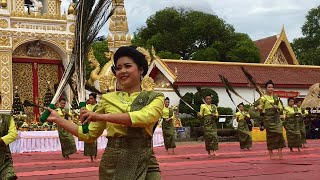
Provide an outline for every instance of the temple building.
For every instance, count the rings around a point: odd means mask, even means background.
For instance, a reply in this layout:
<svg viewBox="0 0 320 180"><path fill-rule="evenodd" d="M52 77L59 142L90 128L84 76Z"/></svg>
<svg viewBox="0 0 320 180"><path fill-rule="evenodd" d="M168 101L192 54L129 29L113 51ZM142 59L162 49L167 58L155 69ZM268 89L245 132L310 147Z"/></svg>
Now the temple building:
<svg viewBox="0 0 320 180"><path fill-rule="evenodd" d="M0 11L0 67L1 71L0 82L0 89L2 96L2 103L0 107L2 112L10 112L12 105L13 93L13 89L17 89L20 95L22 101L27 100L42 105L45 92L49 82L51 91L53 91L53 85L58 82L62 75L63 65L67 64L69 60L69 56L72 52L75 27L74 4L71 3L67 12L62 13L61 8L61 0L2 0ZM39 109L27 107L25 111L30 118L37 118Z"/></svg>
<svg viewBox="0 0 320 180"><path fill-rule="evenodd" d="M2 0L0 11L0 89L2 96L2 103L0 107L1 112L9 113L12 107L14 89L18 90L22 101L27 100L43 106L44 95L48 85L53 93L53 85L59 82L63 72L63 68L68 62L72 52L75 28L75 5L72 0L66 12L61 11L61 0ZM300 65L288 41L283 27L280 34L255 41L255 43L260 50L261 63L244 63L180 60L161 59L146 52L150 67L148 74L154 81L155 90L163 93L171 99L171 104L178 105L179 99L169 84L178 85L182 95L188 92L196 93L196 86L211 88L218 93L220 101L218 106L235 108L227 95L218 75L224 75L242 96L251 101L258 98L258 94L251 89L240 68L245 67L255 78L261 86L270 79L274 81L277 94L282 97L303 97L307 94L309 86L320 81L320 67ZM102 67L95 58L92 49L89 54L89 60L93 70L90 75L88 82L104 92L116 90L117 86L115 77L111 71L113 54L119 47L131 44L131 37L128 31L128 23L124 0L113 0L114 13L109 22L109 32L105 32L107 35L110 52L105 55L111 60ZM26 112L30 119L38 119L40 109L27 107ZM235 97L236 103L243 102Z"/></svg>
<svg viewBox="0 0 320 180"><path fill-rule="evenodd" d="M303 98L307 95L309 87L319 81L320 75L320 66L312 66L300 65L286 36L285 30L283 26L280 34L254 41L260 51L261 63L243 63L225 62L203 61L179 60L157 59L152 62L148 73L155 81L156 90L162 92L171 99L171 104L179 104L179 97L173 91L170 86L170 82L178 86L182 95L188 92L196 93L197 91L195 87L199 86L203 88L211 88L216 91L219 97L219 106L235 108L228 96L222 83L219 77L220 74L227 78L238 93L247 100L251 102L259 98L259 94L255 90L250 87L248 82L241 69L242 66L254 77L259 85L263 88L265 82L272 80L275 84L275 94L282 98L285 105L287 104L286 98L290 97L297 98L295 97ZM234 97L236 103L244 102L240 98Z"/></svg>

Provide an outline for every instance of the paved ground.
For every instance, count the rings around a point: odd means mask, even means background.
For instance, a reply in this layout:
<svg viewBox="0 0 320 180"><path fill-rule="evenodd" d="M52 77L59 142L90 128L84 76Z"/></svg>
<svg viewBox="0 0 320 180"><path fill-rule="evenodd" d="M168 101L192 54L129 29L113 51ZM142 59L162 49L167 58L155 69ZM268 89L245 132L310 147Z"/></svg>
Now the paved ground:
<svg viewBox="0 0 320 180"><path fill-rule="evenodd" d="M176 155L167 155L163 147L155 148L155 152L161 167L163 180L184 180L221 179L243 179L247 180L256 179L262 180L297 179L306 179L308 180L319 179L320 163L320 140L308 141L308 148L303 149L303 152L289 152L287 147L284 151L284 160L269 160L267 156L266 143L254 143L252 151L239 151L239 143L220 143L219 157L213 158L209 158L204 150L204 142L191 142L177 143ZM69 160L64 160L59 152L53 152L49 153L33 153L13 154L15 169L20 180L52 180L56 179L75 180L98 180L98 170L99 162L90 163L88 158L83 156L81 151L71 157ZM102 155L103 151L99 151L98 162Z"/></svg>

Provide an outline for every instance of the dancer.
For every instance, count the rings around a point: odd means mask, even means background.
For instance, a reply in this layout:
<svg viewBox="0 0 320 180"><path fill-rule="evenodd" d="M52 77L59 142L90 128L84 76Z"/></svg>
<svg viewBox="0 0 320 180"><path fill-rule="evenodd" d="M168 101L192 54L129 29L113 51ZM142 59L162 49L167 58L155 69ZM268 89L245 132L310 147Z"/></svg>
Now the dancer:
<svg viewBox="0 0 320 180"><path fill-rule="evenodd" d="M94 143L90 143L84 142L84 155L86 156L90 156L92 163L95 159L96 161L97 153L97 141L92 142ZM90 93L92 94L89 94L88 104L86 105L86 109L90 111L95 112L98 106L97 103L96 99L97 95L94 93Z"/></svg>
<svg viewBox="0 0 320 180"><path fill-rule="evenodd" d="M300 120L299 116L301 116L300 112L299 112L297 107L293 104L295 103L293 98L288 98L288 106L284 108L284 109L283 113L285 118L284 122L284 126L286 131L288 147L289 147L291 152L293 152L293 148L298 148L298 152L302 150L300 149L302 145L301 140L300 126L299 121Z"/></svg>
<svg viewBox="0 0 320 180"><path fill-rule="evenodd" d="M299 123L299 127L301 135L301 139L302 147L304 148L308 147L305 145L307 144L306 139L306 132L305 119L307 115L308 117L308 112L305 108L301 107L302 103L302 100L300 99L296 99L295 102L296 105L300 114L298 117L299 118L298 123Z"/></svg>
<svg viewBox="0 0 320 180"><path fill-rule="evenodd" d="M12 180L17 179L13 166L13 162L10 151L9 144L13 142L18 138L18 134L17 131L13 117L8 114L0 114L0 165L0 179L6 180L4 179ZM0 92L0 105L1 103L1 94Z"/></svg>
<svg viewBox="0 0 320 180"><path fill-rule="evenodd" d="M211 157L211 152L212 152L214 156L218 156L217 151L219 149L218 144L217 125L217 119L219 115L218 112L216 105L212 104L211 103L212 99L210 95L206 95L205 98L205 104L201 104L200 109L200 113L199 113L203 121L204 134L205 146L206 150L208 153L208 157Z"/></svg>
<svg viewBox="0 0 320 180"><path fill-rule="evenodd" d="M66 131L63 126L59 126L59 123L58 125L58 131L60 143L61 145L62 155L65 159L69 159L70 157L68 156L77 152L77 150L74 139L73 135ZM73 122L68 118L70 117L69 110L65 108L66 102L66 101L63 97L59 102L59 108L56 109L56 110L60 117L62 117L64 121Z"/></svg>
<svg viewBox="0 0 320 180"><path fill-rule="evenodd" d="M244 105L245 104L241 103L238 105L238 109L235 115L238 123L237 129L240 143L240 149L245 149L250 150L250 149L252 146L252 138L247 121L248 119L250 122L250 116L244 109Z"/></svg>
<svg viewBox="0 0 320 180"><path fill-rule="evenodd" d="M261 112L263 116L262 117L262 118L265 130L266 128L267 147L269 154L270 159L274 159L274 157L273 150L277 148L278 152L279 159L283 159L282 148L285 147L285 143L283 135L283 128L282 123L280 119L280 113L283 109L279 98L273 94L274 87L274 83L270 80L265 84L266 92L266 94L262 95L259 100L259 104L258 108Z"/></svg>
<svg viewBox="0 0 320 180"><path fill-rule="evenodd" d="M101 161L99 171L99 176L101 180L118 179L140 179L157 180L161 179L159 170L159 166L153 152L152 141L153 128L155 124L161 116L164 105L164 97L162 93L157 93L153 91L142 91L141 86L141 80L146 74L149 67L144 55L133 47L128 47L124 46L119 48L114 55L114 66L113 71L118 81L122 87L122 91L104 94L95 113L85 109L81 109L81 118L84 124L90 122L89 129L89 133L84 134L82 128L70 122L64 120L54 111L50 110L51 114L47 120L53 121L73 134L79 137L79 139L88 142L93 142L103 133L104 129L107 129L108 144Z"/></svg>
<svg viewBox="0 0 320 180"><path fill-rule="evenodd" d="M173 151L170 153L174 154L174 148L176 148L175 139L175 130L173 122L174 113L172 108L169 108L170 100L167 96L165 99L165 104L164 102L165 107L163 109L162 122L162 126L164 142L166 151L169 153L169 149L170 149Z"/></svg>

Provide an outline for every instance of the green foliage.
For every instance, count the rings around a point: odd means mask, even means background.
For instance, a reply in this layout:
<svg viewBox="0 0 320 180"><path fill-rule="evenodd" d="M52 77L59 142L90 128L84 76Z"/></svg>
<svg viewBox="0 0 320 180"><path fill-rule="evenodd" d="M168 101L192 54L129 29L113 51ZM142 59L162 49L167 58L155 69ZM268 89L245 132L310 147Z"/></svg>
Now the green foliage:
<svg viewBox="0 0 320 180"><path fill-rule="evenodd" d="M218 108L219 115L233 115L233 111L232 108L226 107L218 107Z"/></svg>
<svg viewBox="0 0 320 180"><path fill-rule="evenodd" d="M256 60L260 58L260 54L259 50L255 45L253 41L251 41L251 40L247 34L239 33L235 33L233 36L235 41L233 42L234 44L234 48L228 52L227 53L227 57L228 61L235 62L244 62L253 63L257 62Z"/></svg>
<svg viewBox="0 0 320 180"><path fill-rule="evenodd" d="M181 113L185 113L190 114L194 112L186 105L185 104L185 103L180 100L179 105L179 112ZM194 94L192 93L187 93L181 98L184 100L194 108L195 108L197 107L193 104L193 100Z"/></svg>
<svg viewBox="0 0 320 180"><path fill-rule="evenodd" d="M191 118L187 118L185 119L181 119L181 122L184 127L200 127L201 125L201 121L199 119Z"/></svg>
<svg viewBox="0 0 320 180"><path fill-rule="evenodd" d="M106 39L104 38L99 38L103 40L101 41L96 40L92 45L93 50L95 58L97 59L100 64L101 69L109 60L110 59L106 58L105 53L109 52L108 45L108 43ZM87 60L85 61L86 67L86 79L88 79L90 78L90 74L94 67L91 67L89 61Z"/></svg>
<svg viewBox="0 0 320 180"><path fill-rule="evenodd" d="M233 115L233 109L228 107L218 107L218 111L219 115ZM226 129L231 128L232 130L231 119L232 121L232 116L228 116L227 118L226 116L226 122L224 123L218 123L218 128L222 128L222 124L223 126L223 128Z"/></svg>
<svg viewBox="0 0 320 180"><path fill-rule="evenodd" d="M248 111L250 107L250 105L249 104L245 104L244 107L245 111Z"/></svg>
<svg viewBox="0 0 320 180"><path fill-rule="evenodd" d="M194 60L209 61L218 61L219 55L219 51L212 47L207 47L209 48L201 49L197 50L192 56L193 61Z"/></svg>
<svg viewBox="0 0 320 180"><path fill-rule="evenodd" d="M259 62L259 51L248 35L240 33L236 33L232 25L226 23L224 20L213 14L190 10L170 8L166 8L157 12L146 20L146 26L140 28L134 33L134 37L132 41L133 45L149 48L153 45L162 58L180 59L181 56L184 59L189 59L209 61L226 61L249 62Z"/></svg>
<svg viewBox="0 0 320 180"><path fill-rule="evenodd" d="M190 104L194 103L193 102L194 94L192 93L186 93L182 98L183 100ZM180 104L183 103L180 99Z"/></svg>
<svg viewBox="0 0 320 180"><path fill-rule="evenodd" d="M189 104L198 112L200 111L200 105L204 103L203 102L198 94L198 92L194 94L192 93L187 93L181 98L183 99ZM219 99L217 94L214 90L207 88L203 88L205 89L201 89L201 94L206 95L210 95L212 98L212 103L217 105L219 101ZM179 105L179 112L182 113L192 114L194 112L180 100Z"/></svg>
<svg viewBox="0 0 320 180"><path fill-rule="evenodd" d="M156 54L162 59L179 59L182 57L178 54L173 53L171 52L165 51L161 51Z"/></svg>
<svg viewBox="0 0 320 180"><path fill-rule="evenodd" d="M302 27L302 33L304 37L298 38L293 40L293 42L292 46L298 60L299 60L300 64L315 65L320 65L320 60L319 62L320 56L320 4L318 7L311 9L306 17L306 21Z"/></svg>
<svg viewBox="0 0 320 180"><path fill-rule="evenodd" d="M201 93L202 97L200 97L198 91L196 94L195 92L194 99L194 103L200 106L202 103L203 105L203 100L201 100L205 98L205 96L209 96L208 95L212 97L212 104L218 105L219 101L219 98L217 93L213 90L208 88L203 88L205 89L201 89Z"/></svg>

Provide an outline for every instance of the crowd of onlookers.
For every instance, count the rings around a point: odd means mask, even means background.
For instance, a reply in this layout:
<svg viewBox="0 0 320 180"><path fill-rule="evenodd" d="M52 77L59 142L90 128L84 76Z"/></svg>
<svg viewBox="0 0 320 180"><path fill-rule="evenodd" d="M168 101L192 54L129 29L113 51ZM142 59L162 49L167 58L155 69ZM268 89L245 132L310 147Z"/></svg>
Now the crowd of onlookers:
<svg viewBox="0 0 320 180"><path fill-rule="evenodd" d="M305 121L307 137L307 139L320 139L320 118L318 117L307 117L307 119Z"/></svg>

